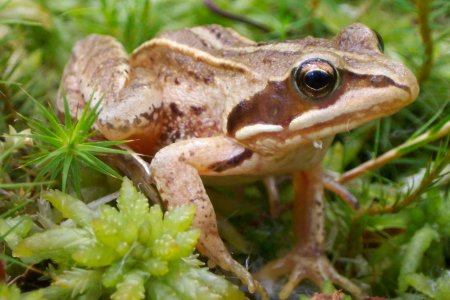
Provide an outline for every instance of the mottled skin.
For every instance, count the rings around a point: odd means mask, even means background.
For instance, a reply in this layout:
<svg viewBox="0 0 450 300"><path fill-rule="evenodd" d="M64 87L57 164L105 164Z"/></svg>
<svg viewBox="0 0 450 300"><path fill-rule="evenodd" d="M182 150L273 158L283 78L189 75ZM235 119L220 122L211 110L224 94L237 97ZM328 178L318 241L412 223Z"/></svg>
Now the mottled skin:
<svg viewBox="0 0 450 300"><path fill-rule="evenodd" d="M71 115L76 118L91 97L91 106L101 99L102 110L95 126L106 139L133 139L130 145L134 150L151 158L150 170L163 203L167 208L192 202L198 207L193 225L202 231L197 249L213 262L232 272L246 284L251 292L257 290L266 298L265 291L246 269L232 258L218 234L214 210L204 188L201 177L212 179L219 176L231 176L257 178L269 175L292 173L297 194L294 203L294 225L298 243L288 256L270 263L257 274L263 280L268 277L276 277L289 273L288 283L281 289L280 298L287 298L295 286L305 277L320 285L328 278L358 297L362 296L360 289L350 281L337 273L323 254L324 248L323 186L320 165L326 150L336 133L349 130L371 120L392 114L415 99L418 93L418 85L412 73L402 65L383 56L375 33L363 25L354 23L330 40L309 37L301 40L272 43L255 43L230 30L215 25L169 32L145 43L128 56L121 45L111 37L94 35L78 42L65 69L58 100L58 110L63 111L63 94L68 98ZM293 80L293 73L305 60L320 58L317 68L333 66L339 75L338 83L333 91L319 99L302 94Z"/></svg>

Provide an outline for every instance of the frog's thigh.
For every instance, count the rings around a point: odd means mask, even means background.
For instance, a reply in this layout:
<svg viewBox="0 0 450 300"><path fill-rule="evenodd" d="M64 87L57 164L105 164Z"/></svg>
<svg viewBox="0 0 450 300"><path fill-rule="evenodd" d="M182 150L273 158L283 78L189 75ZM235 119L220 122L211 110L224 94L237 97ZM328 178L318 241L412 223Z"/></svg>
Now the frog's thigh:
<svg viewBox="0 0 450 300"><path fill-rule="evenodd" d="M58 93L57 106L59 111L64 111L64 96L67 99L71 116L76 117L81 115L86 102L91 101L91 105L102 99L102 106L110 106L116 103L117 96L124 86L129 77L129 71L128 56L122 45L115 39L111 37L99 35L90 35L77 43L72 51L72 55L68 63L65 67L60 89Z"/></svg>
<svg viewBox="0 0 450 300"><path fill-rule="evenodd" d="M79 81L77 74L75 70L76 59L73 56L65 68L60 90L58 91L57 102L56 100L57 111L61 112L65 111L64 108L64 101L67 101L68 106L70 114L72 118L79 118L83 111L86 104L83 98L81 93Z"/></svg>
<svg viewBox="0 0 450 300"><path fill-rule="evenodd" d="M250 292L257 290L266 299L266 292L258 282L254 280L248 271L231 257L218 233L214 210L199 175L217 175L225 169L231 168L248 155L243 157L241 153L249 152L225 137L213 137L211 138L201 138L177 142L162 149L157 153L152 161L150 169L164 205L169 208L185 204L192 203L197 206L196 214L192 225L202 231L197 247L200 252L222 268L231 271L247 285Z"/></svg>

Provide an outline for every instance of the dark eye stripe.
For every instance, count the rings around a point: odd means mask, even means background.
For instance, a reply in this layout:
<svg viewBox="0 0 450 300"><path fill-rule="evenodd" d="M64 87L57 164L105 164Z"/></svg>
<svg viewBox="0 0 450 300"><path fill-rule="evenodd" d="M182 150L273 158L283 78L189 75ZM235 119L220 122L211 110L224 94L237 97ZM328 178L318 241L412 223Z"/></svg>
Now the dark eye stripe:
<svg viewBox="0 0 450 300"><path fill-rule="evenodd" d="M339 87L335 89L332 95L318 101L312 101L304 97L300 97L292 86L293 82L292 77L282 81L269 82L265 88L248 99L242 99L231 111L228 116L227 125L227 132L231 137L240 129L246 126L259 123L288 126L292 119L298 117L303 113L312 109L324 109L340 100L343 95L348 92L366 88L382 88L394 86L411 93L409 87L398 83L388 77L383 75L363 74L354 73L343 69L336 70L340 75L340 79Z"/></svg>
<svg viewBox="0 0 450 300"><path fill-rule="evenodd" d="M349 71L345 71L346 75L352 80L357 80L364 84L359 85L354 83L352 89L364 88L368 87L381 88L389 86L394 86L401 89L406 91L406 92L410 93L410 89L408 86L400 84L396 82L392 79L386 76L382 75L361 74L355 73Z"/></svg>

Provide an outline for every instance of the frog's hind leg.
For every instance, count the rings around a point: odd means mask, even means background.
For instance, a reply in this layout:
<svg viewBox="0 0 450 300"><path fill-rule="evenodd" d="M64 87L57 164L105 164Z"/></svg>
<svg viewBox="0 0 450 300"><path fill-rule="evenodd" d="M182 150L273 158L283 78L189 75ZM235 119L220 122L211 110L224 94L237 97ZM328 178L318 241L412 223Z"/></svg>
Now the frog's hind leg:
<svg viewBox="0 0 450 300"><path fill-rule="evenodd" d="M248 153L241 146L224 137L211 137L209 138L199 138L177 142L165 147L158 152L152 160L150 170L164 206L170 209L177 206L188 204L194 204L197 208L193 223L193 227L200 229L201 233L197 247L201 254L207 257L212 265L218 265L223 269L231 272L243 282L251 293L258 292L264 299L268 299L266 291L253 277L246 268L233 259L220 237L218 231L214 209L203 185L200 175L217 175L218 169L237 163L236 157L240 157L241 153Z"/></svg>
<svg viewBox="0 0 450 300"><path fill-rule="evenodd" d="M76 43L72 51L72 55L68 63L65 67L60 89L58 95L57 104L58 108L62 108L64 95L70 103L75 104L81 104L90 100L92 106L102 99L102 106L116 101L119 94L127 82L129 75L129 70L128 55L123 47L117 40L112 37L100 35L91 35ZM69 105L70 109L75 108Z"/></svg>
<svg viewBox="0 0 450 300"><path fill-rule="evenodd" d="M308 279L318 286L322 286L323 282L328 279L345 289L357 298L362 298L362 291L356 285L346 278L338 274L327 258L324 254L324 239L325 235L324 224L324 209L322 176L320 167L316 167L310 170L294 174L294 184L296 195L293 211L294 217L294 230L298 242L295 248L284 257L271 262L255 275L262 281L269 279L273 279L289 273L287 283L284 285L279 294L280 299L287 299L290 295L297 284L304 279Z"/></svg>
<svg viewBox="0 0 450 300"><path fill-rule="evenodd" d="M76 59L73 55L69 61L64 70L60 88L59 89L56 102L57 111L61 114L65 112L65 108L64 102L66 102L69 109L70 116L74 119L78 119L81 115L85 107L86 103L82 96L80 83L78 77L76 70ZM60 117L63 119L63 116Z"/></svg>

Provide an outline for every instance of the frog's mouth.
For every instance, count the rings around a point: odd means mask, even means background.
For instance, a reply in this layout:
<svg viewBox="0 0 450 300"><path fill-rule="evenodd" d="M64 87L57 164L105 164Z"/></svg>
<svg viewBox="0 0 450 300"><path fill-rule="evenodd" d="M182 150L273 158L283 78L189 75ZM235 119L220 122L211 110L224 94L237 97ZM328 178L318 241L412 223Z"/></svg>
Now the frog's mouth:
<svg viewBox="0 0 450 300"><path fill-rule="evenodd" d="M334 135L341 132L345 132L375 119L388 116L398 111L412 102L417 97L418 89L412 90L406 86L400 86L393 85L382 89L369 88L346 92L334 104L327 107L317 109L306 112L293 119L289 125L289 130L294 135L299 135L308 140L312 140Z"/></svg>

